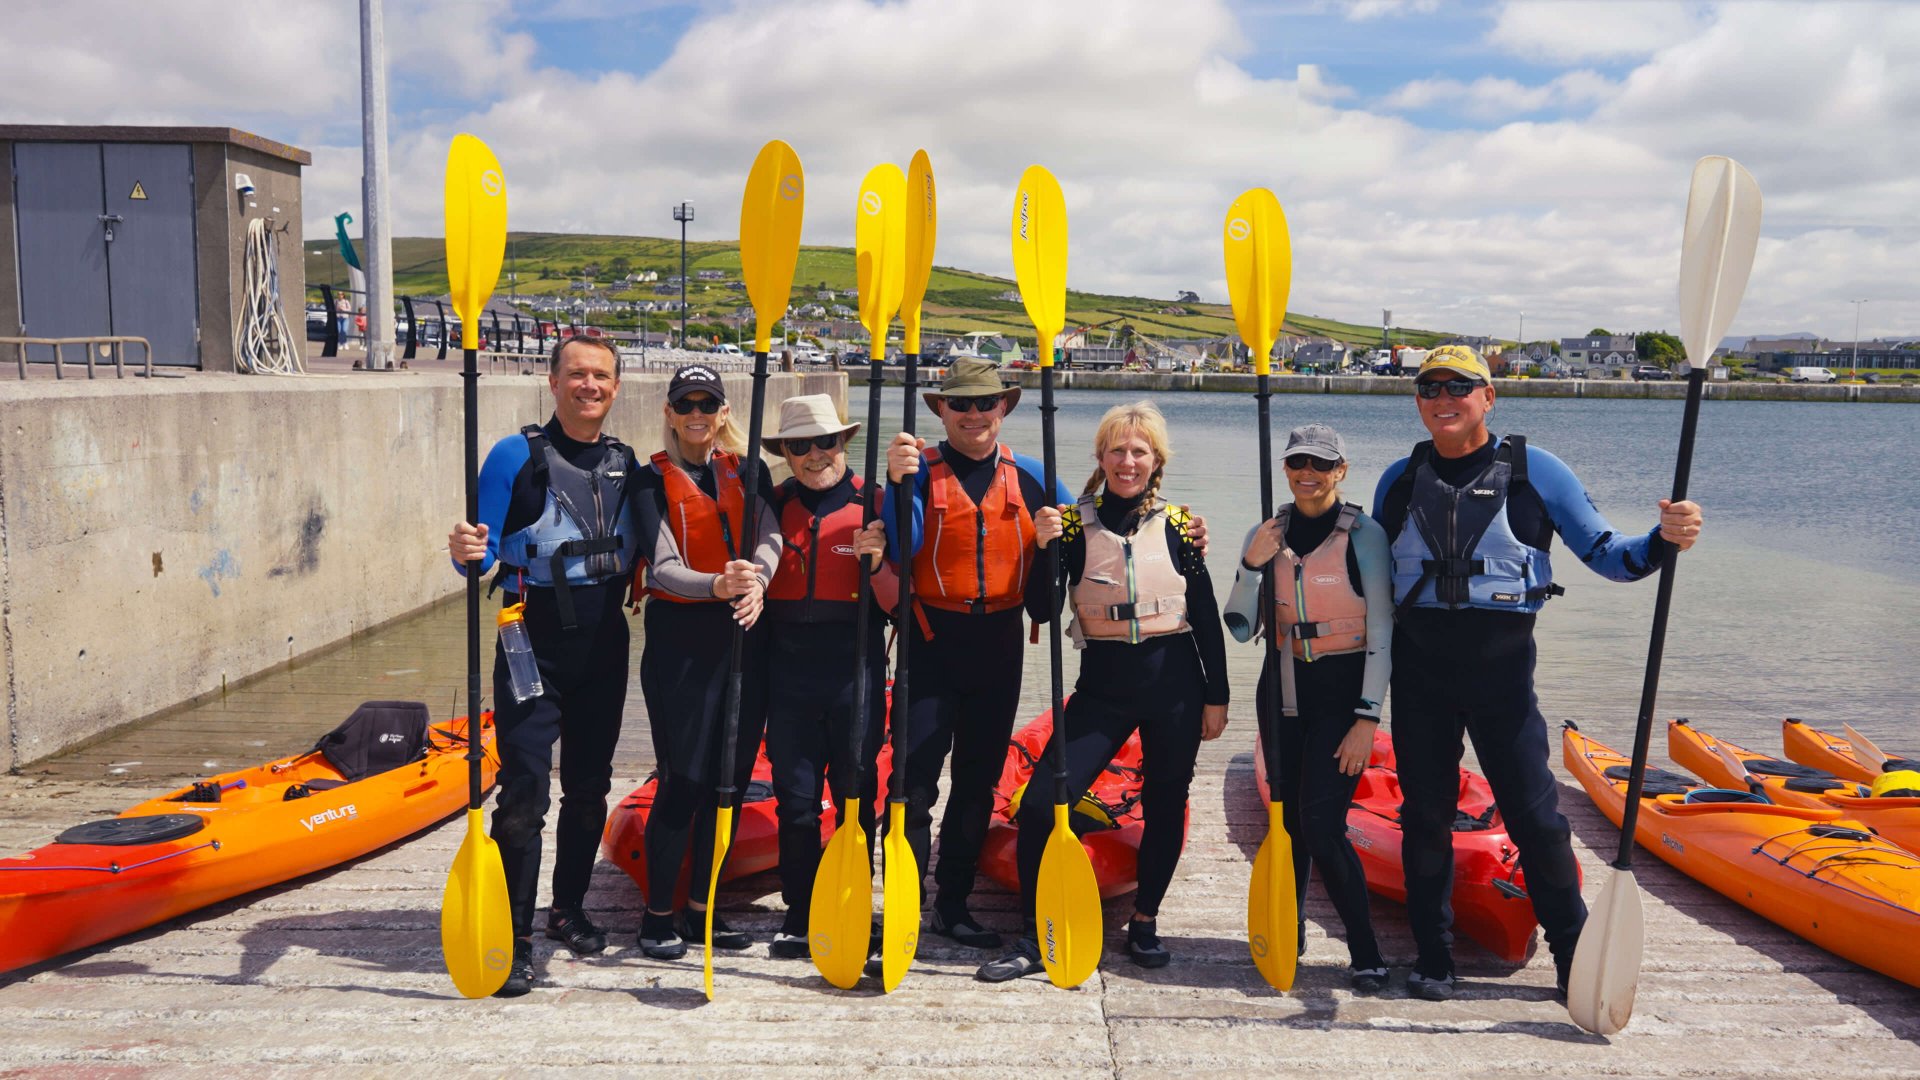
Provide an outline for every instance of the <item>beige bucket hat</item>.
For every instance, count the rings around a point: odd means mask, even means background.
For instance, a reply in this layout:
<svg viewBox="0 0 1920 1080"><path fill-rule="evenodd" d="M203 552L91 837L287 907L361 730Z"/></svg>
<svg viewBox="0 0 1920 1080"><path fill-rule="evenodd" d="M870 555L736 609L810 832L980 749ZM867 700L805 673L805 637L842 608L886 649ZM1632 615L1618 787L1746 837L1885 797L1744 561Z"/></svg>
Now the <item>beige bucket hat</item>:
<svg viewBox="0 0 1920 1080"><path fill-rule="evenodd" d="M778 430L769 439L801 438L831 434L856 432L861 424L842 422L831 396L826 394L812 394L787 398L781 403Z"/></svg>

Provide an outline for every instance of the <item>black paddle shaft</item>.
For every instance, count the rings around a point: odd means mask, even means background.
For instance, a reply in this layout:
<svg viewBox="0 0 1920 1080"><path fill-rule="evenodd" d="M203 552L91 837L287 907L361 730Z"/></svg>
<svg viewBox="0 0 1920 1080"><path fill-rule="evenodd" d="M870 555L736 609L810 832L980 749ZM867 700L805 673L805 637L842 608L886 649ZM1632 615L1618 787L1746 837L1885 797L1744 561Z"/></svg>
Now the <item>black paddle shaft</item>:
<svg viewBox="0 0 1920 1080"><path fill-rule="evenodd" d="M868 718L868 641L871 574L866 557L859 557L855 649L855 679L852 695L853 718L849 728L854 776L850 791L856 795L861 791L864 772L863 750ZM866 450L866 485L862 497L862 525L867 525L875 519L875 500L878 489L878 444L881 410L882 360L876 358L870 362Z"/></svg>
<svg viewBox="0 0 1920 1080"><path fill-rule="evenodd" d="M1640 705L1618 855L1612 865L1621 870L1629 870L1646 768L1676 566L1680 552L1677 548L1667 552L1661 568ZM1700 364L1690 371L1671 502L1678 503L1686 498L1698 419L1706 375L1706 364Z"/></svg>
<svg viewBox="0 0 1920 1080"><path fill-rule="evenodd" d="M1266 624L1275 681L1272 686L1266 711L1267 728L1262 746L1266 761L1270 801L1280 782L1278 742L1282 700L1279 664L1291 663L1290 642L1276 623L1275 591L1277 587L1273 572L1273 564L1270 560L1262 572L1259 618ZM1271 455L1270 391L1269 374L1257 375L1258 441L1261 519L1262 525L1273 517L1273 471Z"/></svg>
<svg viewBox="0 0 1920 1080"><path fill-rule="evenodd" d="M1060 599L1060 550L1064 540L1063 535L1048 546L1048 609L1052 616L1048 623L1049 633L1051 704L1054 728L1051 740L1051 754L1055 785L1054 799L1057 806L1068 803L1068 794L1063 705L1063 660L1060 622L1062 615ZM1055 370L1052 363L1041 368L1043 455L1045 498L1050 506L1057 495L1054 387Z"/></svg>
<svg viewBox="0 0 1920 1080"><path fill-rule="evenodd" d="M480 602L481 560L470 560L466 565L467 659L468 691L467 761L469 766L469 809L480 809L482 801ZM477 421L478 395L477 350L463 349L463 417L465 513L468 524L478 524L479 512L478 476L479 466Z"/></svg>
<svg viewBox="0 0 1920 1080"><path fill-rule="evenodd" d="M905 733L908 713L909 673L909 648L915 629L912 624L912 564L907 552L912 526L912 485L910 477L898 493L895 507L896 539L902 555L898 562L900 580L895 629L898 646L890 715L890 741L893 748L892 772L889 784L889 803L905 803L906 771ZM915 430L918 353L904 356L903 432L912 437ZM869 442L878 436L870 433Z"/></svg>
<svg viewBox="0 0 1920 1080"><path fill-rule="evenodd" d="M768 352L756 351L754 356L747 450L740 472L744 487L741 549L735 556L751 559L756 543L760 464L761 428L764 415ZM736 792L733 780L737 751L745 646L745 628L736 620L733 625L725 711L720 776L716 790L718 806L729 806ZM716 850L721 840L716 836Z"/></svg>

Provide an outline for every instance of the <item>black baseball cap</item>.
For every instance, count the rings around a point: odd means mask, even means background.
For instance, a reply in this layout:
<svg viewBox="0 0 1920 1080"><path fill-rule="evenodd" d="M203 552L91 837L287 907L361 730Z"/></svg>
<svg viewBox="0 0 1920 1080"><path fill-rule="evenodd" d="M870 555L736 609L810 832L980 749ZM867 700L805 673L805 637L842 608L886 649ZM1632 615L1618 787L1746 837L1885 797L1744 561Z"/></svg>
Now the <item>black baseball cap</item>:
<svg viewBox="0 0 1920 1080"><path fill-rule="evenodd" d="M703 391L710 394L718 401L725 402L726 396L723 383L718 373L708 366L700 364L689 364L678 369L674 372L667 391L667 402L676 402L694 392Z"/></svg>

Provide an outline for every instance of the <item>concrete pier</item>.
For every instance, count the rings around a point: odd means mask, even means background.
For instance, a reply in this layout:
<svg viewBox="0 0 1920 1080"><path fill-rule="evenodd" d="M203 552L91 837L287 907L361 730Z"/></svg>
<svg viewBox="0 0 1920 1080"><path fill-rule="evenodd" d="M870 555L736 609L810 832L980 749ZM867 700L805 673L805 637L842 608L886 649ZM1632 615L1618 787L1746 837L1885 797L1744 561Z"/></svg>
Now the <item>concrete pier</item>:
<svg viewBox="0 0 1920 1080"><path fill-rule="evenodd" d="M1456 1000L1438 1005L1407 998L1403 981L1414 950L1399 906L1376 898L1373 916L1395 976L1385 995L1361 999L1348 990L1339 924L1317 884L1308 893L1308 948L1293 992L1277 994L1256 975L1243 940L1247 881L1266 818L1252 787L1250 702L1237 702L1225 737L1202 746L1185 855L1159 921L1174 963L1151 973L1130 964L1111 936L1101 969L1081 988L1062 992L1038 977L994 988L971 978L983 955L925 934L915 966L896 993L831 989L806 961L772 961L765 946L783 909L771 873L727 888L722 903L760 942L716 961L717 1001L704 1001L697 948L679 963L644 960L633 945L640 894L626 875L602 861L588 903L614 939L606 955L581 960L544 938L535 939L539 989L518 1001L457 999L441 966L437 915L447 872L465 828L460 819L334 870L205 909L138 934L0 978L0 1074L198 1075L257 1071L298 1076L503 1075L767 1077L892 1076L1547 1076L1802 1077L1818 1069L1858 1079L1920 1076L1920 992L1831 956L1684 878L1649 855L1636 862L1647 905L1647 951L1633 1024L1610 1040L1579 1032L1553 997L1551 964L1543 949L1516 969L1465 941L1456 946L1462 983ZM294 664L215 701L0 779L0 850L28 850L72 823L106 815L189 777L303 748L367 697L420 698L442 716L462 678L462 606L457 603ZM1605 881L1617 835L1569 780L1561 786L1591 898ZM652 767L645 712L635 683L615 773L616 796L636 785ZM989 926L1011 929L1015 899L983 881L975 905ZM1041 708L1045 680L1027 679L1023 716ZM1124 897L1106 907L1114 931L1130 909Z"/></svg>

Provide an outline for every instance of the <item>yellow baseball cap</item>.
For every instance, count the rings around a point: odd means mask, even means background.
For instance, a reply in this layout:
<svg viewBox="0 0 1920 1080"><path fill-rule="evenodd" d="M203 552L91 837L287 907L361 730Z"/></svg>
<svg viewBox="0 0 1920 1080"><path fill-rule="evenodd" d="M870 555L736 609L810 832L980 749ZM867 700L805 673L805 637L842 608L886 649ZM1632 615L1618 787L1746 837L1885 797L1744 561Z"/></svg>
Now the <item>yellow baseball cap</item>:
<svg viewBox="0 0 1920 1080"><path fill-rule="evenodd" d="M1416 381L1435 371L1448 370L1490 384L1492 376L1489 368L1475 350L1468 346L1457 344L1449 344L1433 349L1419 367L1416 376Z"/></svg>

